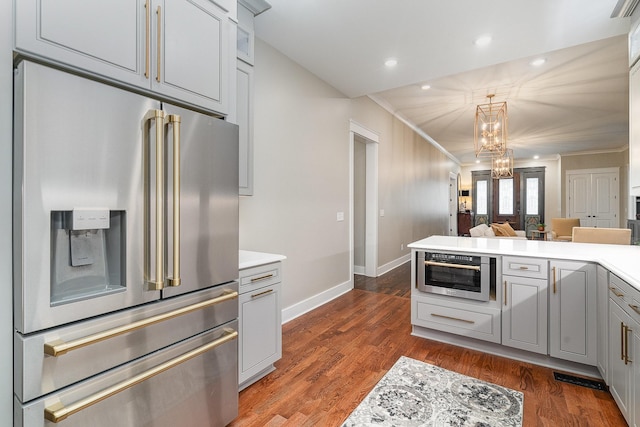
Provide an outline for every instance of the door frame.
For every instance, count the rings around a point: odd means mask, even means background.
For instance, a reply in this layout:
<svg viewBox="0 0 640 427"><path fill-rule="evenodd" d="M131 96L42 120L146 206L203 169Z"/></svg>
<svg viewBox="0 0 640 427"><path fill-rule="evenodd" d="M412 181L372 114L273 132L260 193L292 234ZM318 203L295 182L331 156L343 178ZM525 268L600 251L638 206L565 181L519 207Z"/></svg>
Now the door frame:
<svg viewBox="0 0 640 427"><path fill-rule="evenodd" d="M366 178L365 237L365 276L370 277L377 277L378 251L378 151L380 137L378 133L363 126L353 120L350 120L349 145L349 248L350 270L350 280L352 280L354 272L354 159L355 134L366 140L365 150L366 162Z"/></svg>

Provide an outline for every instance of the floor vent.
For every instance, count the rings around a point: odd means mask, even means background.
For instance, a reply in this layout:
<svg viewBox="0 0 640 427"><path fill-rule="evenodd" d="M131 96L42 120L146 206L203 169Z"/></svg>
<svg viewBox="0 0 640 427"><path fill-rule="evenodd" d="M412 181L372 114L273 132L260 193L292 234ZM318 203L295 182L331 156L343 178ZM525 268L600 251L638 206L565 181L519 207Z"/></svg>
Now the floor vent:
<svg viewBox="0 0 640 427"><path fill-rule="evenodd" d="M554 372L554 376L555 380L564 382L585 387L603 391L607 390L606 384L602 381L582 378L556 372Z"/></svg>

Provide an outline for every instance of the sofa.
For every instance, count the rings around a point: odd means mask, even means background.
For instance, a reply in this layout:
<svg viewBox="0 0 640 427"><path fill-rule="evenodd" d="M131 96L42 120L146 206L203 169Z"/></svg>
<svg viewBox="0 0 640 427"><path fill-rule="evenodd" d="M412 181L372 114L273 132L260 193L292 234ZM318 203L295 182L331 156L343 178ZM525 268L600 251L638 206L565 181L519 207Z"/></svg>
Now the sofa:
<svg viewBox="0 0 640 427"><path fill-rule="evenodd" d="M497 238L520 239L526 239L526 232L523 230L514 230L506 223L504 224L492 224L489 226L486 224L480 224L468 230L471 237Z"/></svg>

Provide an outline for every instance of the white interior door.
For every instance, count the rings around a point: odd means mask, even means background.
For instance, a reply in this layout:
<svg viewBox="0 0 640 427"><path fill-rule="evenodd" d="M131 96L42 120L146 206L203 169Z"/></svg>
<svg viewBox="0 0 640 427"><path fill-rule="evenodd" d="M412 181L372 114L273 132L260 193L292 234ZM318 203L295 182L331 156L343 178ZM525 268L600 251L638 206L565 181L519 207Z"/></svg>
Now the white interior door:
<svg viewBox="0 0 640 427"><path fill-rule="evenodd" d="M619 173L618 168L603 168L605 169L567 171L567 202L566 217L580 218L581 226L610 227L616 228L620 226L619 221Z"/></svg>

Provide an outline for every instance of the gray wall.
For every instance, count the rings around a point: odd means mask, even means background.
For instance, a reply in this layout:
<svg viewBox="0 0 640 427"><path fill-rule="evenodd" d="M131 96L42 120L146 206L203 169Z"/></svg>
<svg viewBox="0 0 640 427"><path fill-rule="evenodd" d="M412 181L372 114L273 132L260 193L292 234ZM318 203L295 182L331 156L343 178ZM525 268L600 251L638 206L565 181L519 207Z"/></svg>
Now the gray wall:
<svg viewBox="0 0 640 427"><path fill-rule="evenodd" d="M379 134L379 208L385 210L385 217L379 217L378 267L408 256L407 244L433 234L446 234L447 229L449 172L457 173L458 167L447 157L367 97L351 100L258 38L255 49L254 195L240 199L240 245L242 249L284 254L289 258L284 263L283 308L291 307L338 286L350 284L349 233L349 124L351 119ZM345 221L336 221L336 212L345 212Z"/></svg>

